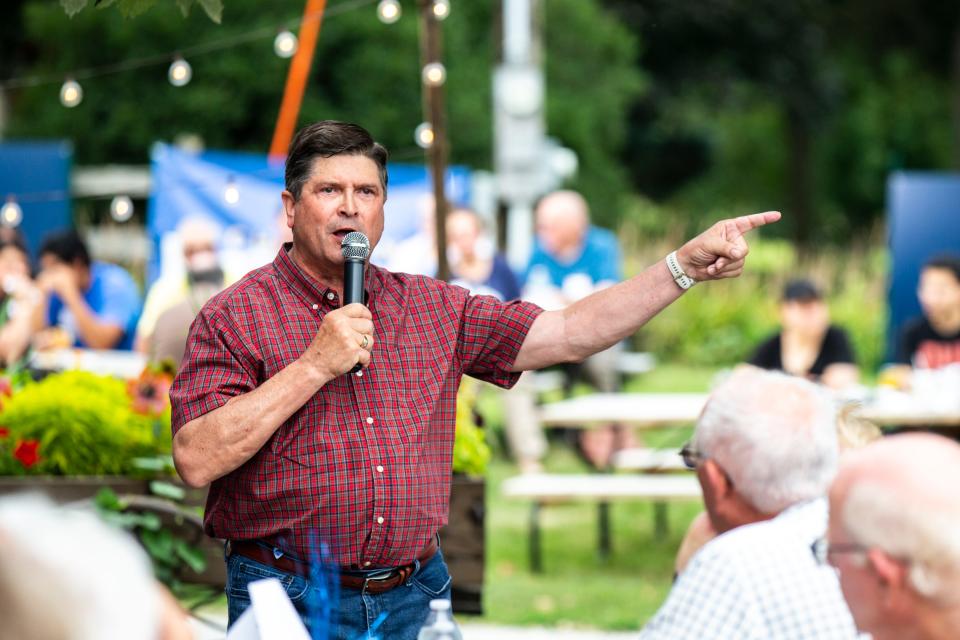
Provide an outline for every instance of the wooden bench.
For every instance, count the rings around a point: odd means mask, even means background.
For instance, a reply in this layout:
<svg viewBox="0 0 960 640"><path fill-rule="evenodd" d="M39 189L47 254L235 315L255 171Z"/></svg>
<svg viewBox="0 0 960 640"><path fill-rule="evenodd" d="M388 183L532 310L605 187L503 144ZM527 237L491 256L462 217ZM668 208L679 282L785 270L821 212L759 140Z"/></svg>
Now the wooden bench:
<svg viewBox="0 0 960 640"><path fill-rule="evenodd" d="M649 473L672 473L688 471L681 458L677 449L657 449L638 447L619 450L613 454L611 465L615 470Z"/></svg>
<svg viewBox="0 0 960 640"><path fill-rule="evenodd" d="M542 553L539 514L543 505L580 501L598 501L598 548L601 559L608 559L611 549L609 515L609 504L614 501L641 500L651 500L658 502L701 499L701 490L696 478L691 474L649 474L627 475L599 474L527 474L507 479L501 487L505 497L532 500L530 520L529 553L531 572L538 573L542 571ZM657 536L666 533L666 521L658 518L655 527Z"/></svg>

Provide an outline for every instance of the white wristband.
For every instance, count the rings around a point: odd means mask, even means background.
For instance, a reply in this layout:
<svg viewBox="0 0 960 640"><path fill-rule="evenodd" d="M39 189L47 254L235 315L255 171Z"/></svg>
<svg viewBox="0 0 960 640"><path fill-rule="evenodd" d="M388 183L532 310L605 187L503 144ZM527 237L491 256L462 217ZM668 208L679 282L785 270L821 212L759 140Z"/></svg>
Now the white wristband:
<svg viewBox="0 0 960 640"><path fill-rule="evenodd" d="M666 264L674 280L679 287L684 290L690 289L697 282L685 274L678 261L676 256L677 252L673 250L666 258Z"/></svg>

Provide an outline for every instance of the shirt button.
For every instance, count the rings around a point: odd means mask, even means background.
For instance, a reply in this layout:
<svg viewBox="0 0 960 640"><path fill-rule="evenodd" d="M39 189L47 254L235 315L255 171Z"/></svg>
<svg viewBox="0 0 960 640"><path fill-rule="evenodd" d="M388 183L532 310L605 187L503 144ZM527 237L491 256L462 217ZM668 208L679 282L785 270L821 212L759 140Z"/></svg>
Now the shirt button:
<svg viewBox="0 0 960 640"><path fill-rule="evenodd" d="M331 292L328 292L326 295L327 299L332 301L335 297L335 293Z"/></svg>
<svg viewBox="0 0 960 640"><path fill-rule="evenodd" d="M385 468L381 465L377 465L376 467L376 471L379 473L383 473L384 469Z"/></svg>
<svg viewBox="0 0 960 640"><path fill-rule="evenodd" d="M377 523L379 524L383 524L384 520L384 519L382 516L377 518Z"/></svg>
<svg viewBox="0 0 960 640"><path fill-rule="evenodd" d="M366 420L367 424L373 425L374 421L373 417L367 417Z"/></svg>
<svg viewBox="0 0 960 640"><path fill-rule="evenodd" d="M371 562L370 561L366 561L362 564L366 567L370 566L371 564Z"/></svg>
<svg viewBox="0 0 960 640"><path fill-rule="evenodd" d="M356 373L356 377L362 377L363 375L363 371L361 370Z"/></svg>
<svg viewBox="0 0 960 640"><path fill-rule="evenodd" d="M318 309L318 305L317 304L313 304L312 307L313 310L317 310Z"/></svg>

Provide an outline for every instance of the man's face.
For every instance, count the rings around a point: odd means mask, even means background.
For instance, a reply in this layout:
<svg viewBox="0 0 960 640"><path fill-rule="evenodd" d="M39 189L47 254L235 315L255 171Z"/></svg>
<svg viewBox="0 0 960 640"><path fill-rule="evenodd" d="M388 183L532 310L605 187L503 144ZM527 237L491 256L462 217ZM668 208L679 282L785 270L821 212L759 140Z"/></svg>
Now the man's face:
<svg viewBox="0 0 960 640"><path fill-rule="evenodd" d="M944 316L950 316L960 311L960 282L956 278L951 270L933 267L924 269L921 274L918 289L918 297L925 314L930 318L938 319Z"/></svg>
<svg viewBox="0 0 960 640"><path fill-rule="evenodd" d="M40 265L42 273L55 274L56 278L62 281L72 283L72 286L84 292L90 284L89 273L89 269L78 260L71 263L65 262L53 254L48 253L40 256Z"/></svg>
<svg viewBox="0 0 960 640"><path fill-rule="evenodd" d="M448 247L452 248L462 256L473 256L476 244L480 236L480 230L476 220L471 214L454 211L448 217L446 223L446 234Z"/></svg>
<svg viewBox="0 0 960 640"><path fill-rule="evenodd" d="M536 233L542 245L547 252L554 256L568 252L577 247L581 246L586 232L586 224L582 214L577 210L565 199L548 199L541 203L536 213Z"/></svg>
<svg viewBox="0 0 960 640"><path fill-rule="evenodd" d="M821 300L814 299L812 300L789 300L782 303L780 309L782 328L806 335L821 335L829 326L829 312L826 303Z"/></svg>
<svg viewBox="0 0 960 640"><path fill-rule="evenodd" d="M385 193L380 181L378 168L374 161L362 155L338 155L327 158L319 157L314 160L312 173L302 188L299 200L295 201L288 191L283 192L287 224L292 230L295 250L321 270L331 270L343 263L341 244L343 237L351 231L361 231L370 240L371 252L383 234Z"/></svg>

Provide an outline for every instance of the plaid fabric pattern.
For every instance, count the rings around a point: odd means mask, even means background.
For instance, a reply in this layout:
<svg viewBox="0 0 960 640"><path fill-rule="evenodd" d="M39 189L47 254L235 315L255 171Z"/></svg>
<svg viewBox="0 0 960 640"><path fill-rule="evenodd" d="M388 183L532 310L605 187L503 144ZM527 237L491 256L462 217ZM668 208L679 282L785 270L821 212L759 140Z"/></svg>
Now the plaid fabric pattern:
<svg viewBox="0 0 960 640"><path fill-rule="evenodd" d="M812 640L854 639L858 637L854 622L843 597L835 570L828 566L820 566L813 557L810 545L825 532L827 521L827 504L824 498L792 506L772 520L736 528L708 543L692 560L675 584L665 603L640 634L643 640L671 639Z"/></svg>
<svg viewBox="0 0 960 640"><path fill-rule="evenodd" d="M230 539L263 539L305 559L318 540L328 543L342 567L360 568L408 564L447 520L457 391L463 373L507 388L520 376L509 371L528 331L541 309L527 302L502 303L489 296L472 296L465 290L427 277L393 273L370 265L364 280L376 334L370 367L355 374L343 375L325 385L284 423L256 455L240 467L210 485L204 525L208 535ZM171 389L173 433L186 423L225 404L232 397L250 392L298 358L308 347L326 313L341 306L334 292L321 287L292 261L284 247L273 263L254 271L210 301L192 324L183 365Z"/></svg>

